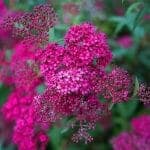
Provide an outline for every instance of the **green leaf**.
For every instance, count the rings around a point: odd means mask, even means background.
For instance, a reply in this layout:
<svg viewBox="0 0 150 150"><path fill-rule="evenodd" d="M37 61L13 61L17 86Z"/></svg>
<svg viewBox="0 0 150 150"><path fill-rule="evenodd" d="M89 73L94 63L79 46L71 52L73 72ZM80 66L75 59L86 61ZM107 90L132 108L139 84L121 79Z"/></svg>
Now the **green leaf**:
<svg viewBox="0 0 150 150"><path fill-rule="evenodd" d="M133 94L132 97L135 97L137 94L139 90L139 82L137 77L135 77L134 86Z"/></svg>
<svg viewBox="0 0 150 150"><path fill-rule="evenodd" d="M142 10L141 8L137 14L136 14L133 26L133 31L139 23L143 16L144 16L145 11L144 7Z"/></svg>
<svg viewBox="0 0 150 150"><path fill-rule="evenodd" d="M111 17L110 17L109 21L114 22L118 23L117 24L117 26L115 30L114 35L117 35L122 29L126 24L126 22L127 22L125 17L115 16Z"/></svg>
<svg viewBox="0 0 150 150"><path fill-rule="evenodd" d="M60 150L61 145L60 147L61 143L61 128L59 128L55 126L56 127L51 128L48 134L49 134L51 141L50 139L53 149L56 150Z"/></svg>
<svg viewBox="0 0 150 150"><path fill-rule="evenodd" d="M117 107L118 114L120 114L120 116L126 119L127 119L133 116L136 109L138 105L138 101L134 100L130 100L127 102L121 103L116 105L116 109Z"/></svg>
<svg viewBox="0 0 150 150"><path fill-rule="evenodd" d="M122 0L122 5L125 1L126 0Z"/></svg>
<svg viewBox="0 0 150 150"><path fill-rule="evenodd" d="M10 89L9 88L4 86L4 85L1 84L0 89L0 105L1 105L5 102L10 91Z"/></svg>
<svg viewBox="0 0 150 150"><path fill-rule="evenodd" d="M134 10L140 5L143 3L141 2L135 2L137 3L132 3L134 4L130 5L126 12L126 16L129 16L133 11Z"/></svg>
<svg viewBox="0 0 150 150"><path fill-rule="evenodd" d="M45 90L45 86L42 84L38 86L37 89L36 89L39 94L42 94Z"/></svg>
<svg viewBox="0 0 150 150"><path fill-rule="evenodd" d="M65 128L61 130L61 134L62 134L66 133L69 129L69 127L67 125Z"/></svg>
<svg viewBox="0 0 150 150"><path fill-rule="evenodd" d="M122 48L118 48L120 49L116 49L113 51L114 57L115 58L121 58L127 54L127 50Z"/></svg>
<svg viewBox="0 0 150 150"><path fill-rule="evenodd" d="M115 104L116 103L110 103L109 108L107 109L111 110L112 110L112 109Z"/></svg>

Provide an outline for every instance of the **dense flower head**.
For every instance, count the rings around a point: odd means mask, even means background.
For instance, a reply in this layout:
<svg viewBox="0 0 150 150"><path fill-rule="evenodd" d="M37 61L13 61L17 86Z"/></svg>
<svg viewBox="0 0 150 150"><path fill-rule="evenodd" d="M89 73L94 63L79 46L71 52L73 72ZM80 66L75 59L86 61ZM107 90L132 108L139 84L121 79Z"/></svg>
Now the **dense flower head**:
<svg viewBox="0 0 150 150"><path fill-rule="evenodd" d="M19 13L18 11L14 12L8 9L4 1L5 0L1 0L0 3L0 47L9 48L9 49L17 43L19 39L16 38L12 38L11 33L12 33L12 29L11 29L8 27L6 27L6 20L8 19L5 19L10 17L8 16L12 16L12 18L16 17Z"/></svg>
<svg viewBox="0 0 150 150"><path fill-rule="evenodd" d="M109 113L108 108L108 104L104 104L100 103L99 99L94 95L88 95L90 96L85 96L78 107L77 109L76 107L76 114L77 120L84 121L93 122L93 123L98 121L102 118L101 117Z"/></svg>
<svg viewBox="0 0 150 150"><path fill-rule="evenodd" d="M67 116L72 114L78 106L79 105L82 98L82 95L73 94L63 95L59 94L56 90L49 89L51 90L47 90L44 94L39 97L36 98L34 102L36 104L41 103L40 108L42 110L46 107L49 107L52 108L47 111L47 115L50 115L52 113L53 115L49 116L49 121L50 119L53 123L53 121L57 120L57 118L57 116L59 120L60 119L62 115L66 115ZM54 114L55 117L56 115L56 118L53 120L51 120L51 116L52 118ZM38 108L37 106L38 109L35 110L39 111L39 106ZM42 101L43 99L43 103L42 105ZM45 111L43 111L41 111L43 112ZM46 103L46 106L45 105Z"/></svg>
<svg viewBox="0 0 150 150"><path fill-rule="evenodd" d="M133 131L127 132L123 132L119 135L117 137L113 138L112 143L114 150L141 150L141 149L145 150L149 150L150 144L149 132L150 128L150 116L148 115L142 115L142 116L135 118L132 121L132 125Z"/></svg>
<svg viewBox="0 0 150 150"><path fill-rule="evenodd" d="M94 124L90 123L83 122L79 122L78 124L72 124L72 128L74 128L78 125L79 127L79 128L76 133L73 134L72 139L74 142L78 143L78 142L83 140L85 143L86 144L92 141L93 141L93 137L88 133L88 131L94 129L95 128Z"/></svg>
<svg viewBox="0 0 150 150"><path fill-rule="evenodd" d="M39 50L36 55L37 62L38 62L40 66L40 70L43 75L46 76L47 74L52 72L53 73L60 69L64 66L63 62L64 52L64 47L59 45L55 43L49 43L51 44L47 44L49 45L44 49Z"/></svg>
<svg viewBox="0 0 150 150"><path fill-rule="evenodd" d="M38 67L36 63L35 62L35 45L27 44L25 44L21 42L22 43L18 43L14 50L12 55L10 67L12 75L13 75L13 81L16 88L16 89L20 90L19 89L26 91L25 92L33 90L41 81L41 79L38 73Z"/></svg>
<svg viewBox="0 0 150 150"><path fill-rule="evenodd" d="M15 15L10 15L7 17L5 19L4 23L3 23L6 30L10 30L11 29L13 33L13 36L22 37L20 38L27 39L33 37L34 37L35 41L37 41L40 43L47 42L48 38L48 32L49 28L53 27L56 22L56 15L51 5L45 4L41 5L39 5L34 7L33 11L28 13L19 13L18 15L14 16Z"/></svg>
<svg viewBox="0 0 150 150"><path fill-rule="evenodd" d="M27 113L28 109L28 108L32 102L33 98L32 96L22 96L21 93L20 95L18 91L15 91L11 93L8 98L6 103L4 104L3 109L2 109L6 119L9 121L14 121L22 116L23 116Z"/></svg>
<svg viewBox="0 0 150 150"><path fill-rule="evenodd" d="M150 129L150 116L148 115L143 115L139 117L133 119L131 123L132 123L132 127L135 133L139 134L141 136L146 138L150 138L150 131L149 133Z"/></svg>
<svg viewBox="0 0 150 150"><path fill-rule="evenodd" d="M102 32L97 32L95 27L91 24L87 23L84 23L80 25L75 25L71 27L68 31L65 36L65 44L71 53L70 54L72 58L77 58L76 65L80 62L84 65L92 64L95 58L97 60L100 66L105 66L109 64L112 58L112 55L109 49L109 47L107 43L107 39L105 34Z"/></svg>
<svg viewBox="0 0 150 150"><path fill-rule="evenodd" d="M38 85L42 82L42 79L41 79L36 71L36 66L37 68L36 64L32 63L34 64L29 64L25 62L20 62L22 63L19 63L15 65L16 69L12 72L13 74L13 81L15 85L16 89L20 90L20 89L25 91L23 92L27 92L32 90L33 93L34 91Z"/></svg>
<svg viewBox="0 0 150 150"><path fill-rule="evenodd" d="M118 136L119 137L114 138L112 142L113 144L113 149L116 150L139 150L143 149L145 150L149 150L150 143L149 139L146 139L139 136L133 133L124 132L122 133Z"/></svg>
<svg viewBox="0 0 150 150"><path fill-rule="evenodd" d="M104 97L104 98L112 100L113 103L121 102L123 101L127 101L129 98L130 91L132 83L132 81L130 75L127 73L128 72L120 68L116 68L114 69L109 73L104 76L102 80L101 79L99 85L101 86L100 89L101 92L100 92Z"/></svg>
<svg viewBox="0 0 150 150"><path fill-rule="evenodd" d="M39 126L46 128L49 128L50 124L54 122L55 122L61 118L61 115L59 113L55 112L54 108L52 106L53 101L57 100L57 95L51 94L53 93L49 91L45 91L42 95L38 95L34 97L33 103L32 105L35 112L35 120L38 122Z"/></svg>
<svg viewBox="0 0 150 150"><path fill-rule="evenodd" d="M34 116L34 112L32 108L33 107L30 107L27 113L16 121L16 125L14 129L13 140L15 144L17 144L19 149L24 150L28 149L29 150L37 150L39 148L40 150L44 150L46 145L47 145L48 140L48 136L46 135L45 131L39 130L36 128L36 123L33 116Z"/></svg>
<svg viewBox="0 0 150 150"><path fill-rule="evenodd" d="M99 73L95 70L87 67L85 68L79 68L65 69L55 74L51 74L47 76L47 83L49 87L53 87L54 88L60 93L65 95L66 94L73 93L77 93L86 94L92 92L94 87L94 81L95 81L97 76L99 76Z"/></svg>
<svg viewBox="0 0 150 150"><path fill-rule="evenodd" d="M145 104L149 104L150 102L150 86L147 86L143 84L141 84L138 92L138 95L140 99L140 101L144 103Z"/></svg>

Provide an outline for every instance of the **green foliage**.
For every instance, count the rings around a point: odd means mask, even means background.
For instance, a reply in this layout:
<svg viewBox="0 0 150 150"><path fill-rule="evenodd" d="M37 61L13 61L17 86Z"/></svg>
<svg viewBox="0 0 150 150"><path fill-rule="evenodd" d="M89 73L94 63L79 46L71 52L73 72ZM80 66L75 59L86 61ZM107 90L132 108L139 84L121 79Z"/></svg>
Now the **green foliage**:
<svg viewBox="0 0 150 150"><path fill-rule="evenodd" d="M10 92L10 89L9 88L5 86L0 83L0 106L5 102L7 97Z"/></svg>

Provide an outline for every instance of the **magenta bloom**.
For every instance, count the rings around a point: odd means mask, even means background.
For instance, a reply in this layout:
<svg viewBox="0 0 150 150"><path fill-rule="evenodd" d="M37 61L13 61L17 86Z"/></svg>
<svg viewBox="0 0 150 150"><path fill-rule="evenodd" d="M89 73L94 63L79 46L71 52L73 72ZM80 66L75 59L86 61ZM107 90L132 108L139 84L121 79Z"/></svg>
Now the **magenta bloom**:
<svg viewBox="0 0 150 150"><path fill-rule="evenodd" d="M147 86L143 84L141 84L139 89L138 94L140 101L144 103L144 104L148 106L148 105L150 102L150 86Z"/></svg>
<svg viewBox="0 0 150 150"><path fill-rule="evenodd" d="M76 66L77 65L88 65L93 63L94 59L96 59L98 65L99 64L100 66L104 66L104 67L109 64L112 58L112 54L107 43L107 39L106 35L102 32L96 31L96 29L92 24L86 23L84 23L80 25L75 25L71 27L68 31L65 36L65 44L68 50L67 52L71 54L69 54L72 60L74 58Z"/></svg>
<svg viewBox="0 0 150 150"><path fill-rule="evenodd" d="M143 137L150 139L150 116L148 115L142 115L142 116L135 118L132 120L132 127L134 131L134 132Z"/></svg>
<svg viewBox="0 0 150 150"><path fill-rule="evenodd" d="M129 98L130 91L132 83L131 77L130 76L127 71L124 70L120 68L116 68L111 71L111 72L107 74L100 80L99 87L100 92L104 97L105 98L110 100L114 103L122 102L123 101L127 101Z"/></svg>
<svg viewBox="0 0 150 150"><path fill-rule="evenodd" d="M132 124L133 131L128 132L124 132L117 136L118 137L113 138L112 143L114 150L141 150L141 149L145 150L149 150L150 144L150 116L148 115L143 115L139 117L133 119L131 124Z"/></svg>
<svg viewBox="0 0 150 150"><path fill-rule="evenodd" d="M117 39L117 43L122 47L128 49L126 48L130 48L133 44L133 40L132 37L128 35L123 35L125 36L120 37Z"/></svg>
<svg viewBox="0 0 150 150"><path fill-rule="evenodd" d="M33 107L30 107L27 113L16 121L16 124L14 129L13 138L14 143L17 144L18 148L18 149L23 150L27 150L25 149L32 150L37 150L39 148L41 150L45 150L45 148L48 142L48 137L45 132L39 129L37 132L36 128L38 127L35 121L33 115L34 117L34 112L32 108Z"/></svg>

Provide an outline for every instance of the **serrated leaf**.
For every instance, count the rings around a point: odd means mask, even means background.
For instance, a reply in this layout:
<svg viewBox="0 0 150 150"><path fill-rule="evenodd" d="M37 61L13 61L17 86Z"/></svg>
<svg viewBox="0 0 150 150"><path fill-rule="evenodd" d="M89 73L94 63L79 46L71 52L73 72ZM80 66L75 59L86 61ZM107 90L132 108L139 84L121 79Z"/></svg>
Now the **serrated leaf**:
<svg viewBox="0 0 150 150"><path fill-rule="evenodd" d="M139 82L137 78L138 77L135 77L134 86L133 94L132 97L135 97L137 94L139 90Z"/></svg>

